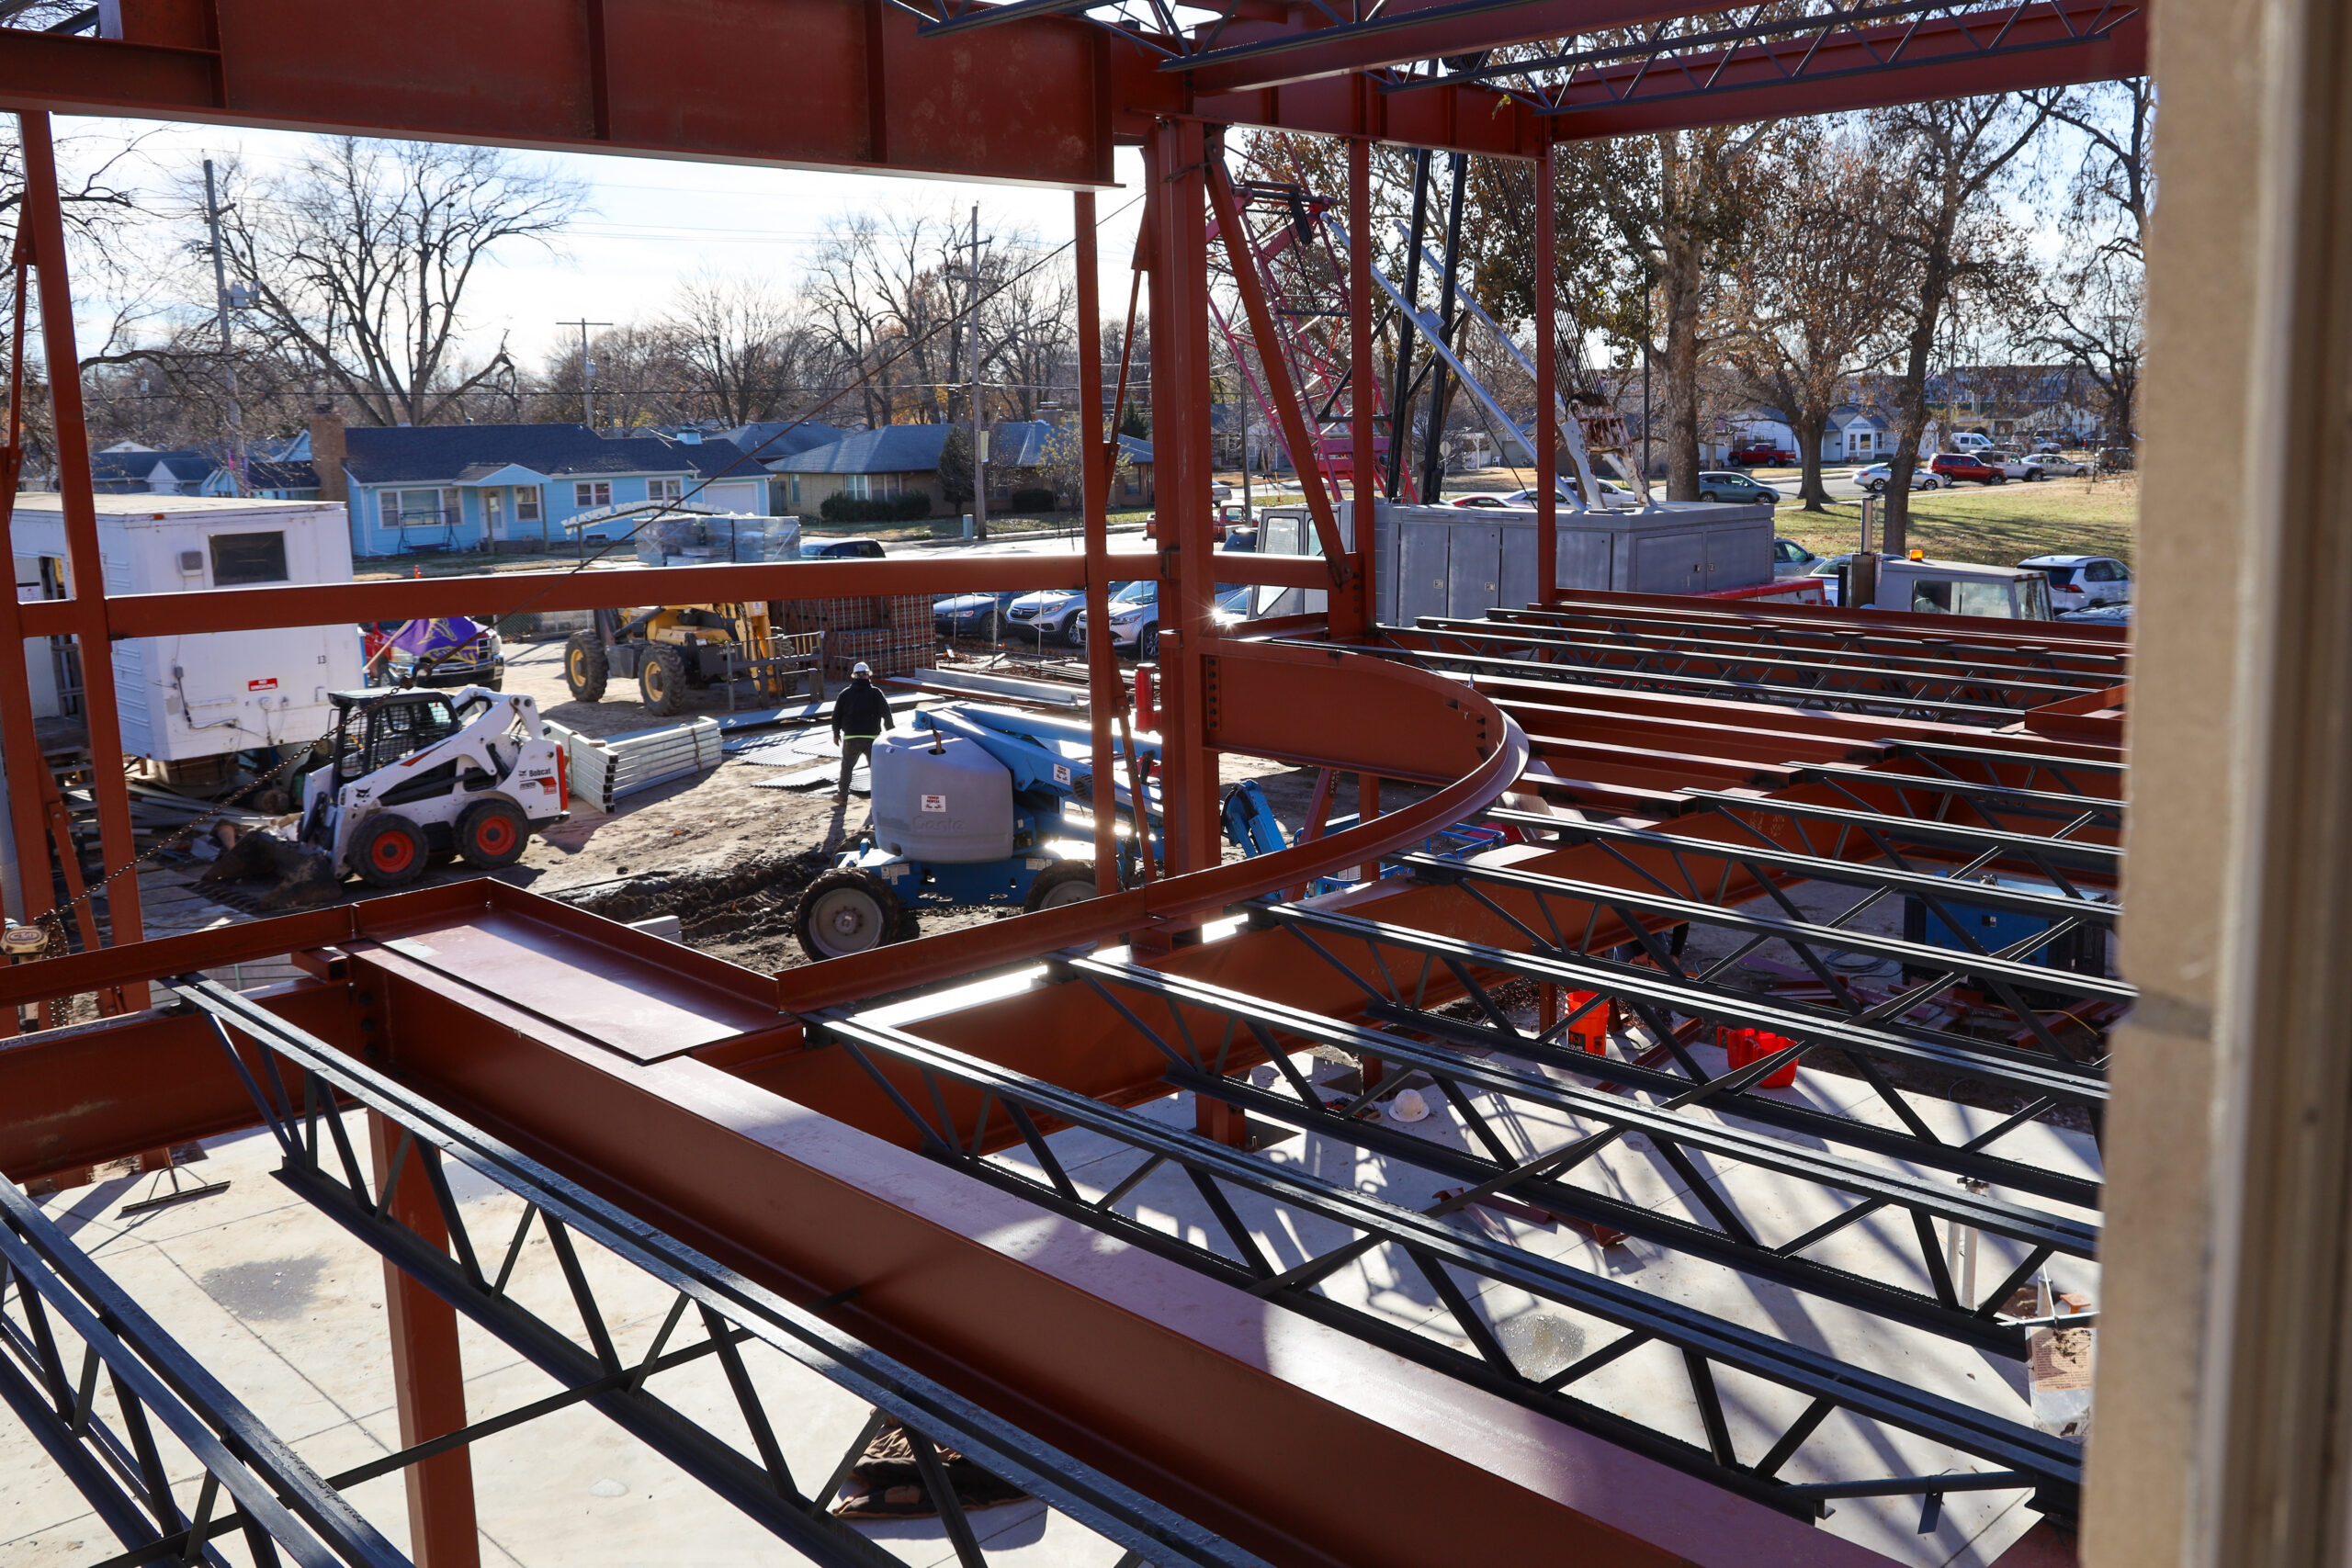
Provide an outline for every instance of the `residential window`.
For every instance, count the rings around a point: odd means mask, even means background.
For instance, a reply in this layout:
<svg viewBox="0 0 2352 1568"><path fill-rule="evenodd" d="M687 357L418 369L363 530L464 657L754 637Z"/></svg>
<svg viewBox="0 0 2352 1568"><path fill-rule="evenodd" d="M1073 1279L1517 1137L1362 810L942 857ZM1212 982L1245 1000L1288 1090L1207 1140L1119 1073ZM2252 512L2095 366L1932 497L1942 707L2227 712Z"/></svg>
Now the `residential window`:
<svg viewBox="0 0 2352 1568"><path fill-rule="evenodd" d="M281 582L289 581L284 533L267 532L214 535L209 541L212 570L212 585L218 587Z"/></svg>
<svg viewBox="0 0 2352 1568"><path fill-rule="evenodd" d="M843 477L842 493L852 499L862 501L870 499L870 476L864 474L852 474Z"/></svg>
<svg viewBox="0 0 2352 1568"><path fill-rule="evenodd" d="M795 474L788 477L788 504L797 508L802 503L800 475Z"/></svg>
<svg viewBox="0 0 2352 1568"><path fill-rule="evenodd" d="M575 508L587 509L609 506L612 502L612 491L610 481L579 481L574 484Z"/></svg>
<svg viewBox="0 0 2352 1568"><path fill-rule="evenodd" d="M539 522L541 518L541 493L537 487L517 487L514 491L514 515L518 522Z"/></svg>
<svg viewBox="0 0 2352 1568"><path fill-rule="evenodd" d="M657 478L648 480L648 499L655 502L681 500L684 492L684 479L679 477Z"/></svg>
<svg viewBox="0 0 2352 1568"><path fill-rule="evenodd" d="M459 491L454 488L389 490L379 491L379 521L386 529L435 529L454 526L459 518Z"/></svg>

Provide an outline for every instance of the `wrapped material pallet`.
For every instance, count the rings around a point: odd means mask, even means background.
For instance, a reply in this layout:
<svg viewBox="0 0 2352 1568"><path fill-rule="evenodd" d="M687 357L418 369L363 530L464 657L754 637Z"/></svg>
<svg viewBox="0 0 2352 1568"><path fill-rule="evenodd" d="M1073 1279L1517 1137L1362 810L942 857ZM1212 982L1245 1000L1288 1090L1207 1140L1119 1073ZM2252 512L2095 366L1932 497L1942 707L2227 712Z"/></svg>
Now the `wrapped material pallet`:
<svg viewBox="0 0 2352 1568"><path fill-rule="evenodd" d="M722 733L716 719L703 715L680 725L610 738L588 737L549 721L545 730L564 750L571 795L589 806L606 812L629 795L718 766L722 758Z"/></svg>
<svg viewBox="0 0 2352 1568"><path fill-rule="evenodd" d="M780 607L782 628L791 632L824 631L826 635L826 674L829 683L845 681L855 663L867 662L877 678L934 666L936 645L932 601L923 595L890 596L848 596L785 602Z"/></svg>

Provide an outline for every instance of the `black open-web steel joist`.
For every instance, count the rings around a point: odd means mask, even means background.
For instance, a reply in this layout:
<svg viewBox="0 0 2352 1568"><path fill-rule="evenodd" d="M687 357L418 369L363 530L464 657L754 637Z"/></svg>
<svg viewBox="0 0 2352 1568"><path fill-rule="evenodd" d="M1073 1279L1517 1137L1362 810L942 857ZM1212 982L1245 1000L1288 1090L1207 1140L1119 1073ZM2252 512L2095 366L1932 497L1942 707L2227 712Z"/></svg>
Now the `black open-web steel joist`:
<svg viewBox="0 0 2352 1568"><path fill-rule="evenodd" d="M560 1393L330 1477L318 1478L158 1328L18 1190L0 1182L0 1246L15 1311L0 1316L0 1341L23 1370L0 1358L1 1393L127 1544L106 1566L222 1560L210 1541L242 1532L256 1562L386 1568L407 1562L345 1504L337 1492L576 1404L591 1404L811 1561L850 1568L890 1568L901 1560L828 1512L826 1505L886 1419L903 1426L961 1565L983 1568L987 1558L956 1498L939 1450L949 1448L1125 1550L1121 1563L1264 1568L1261 1561L843 1334L819 1316L832 1302L797 1306L649 1225L422 1096L213 982L189 976L170 985L182 1004L206 1013L283 1158L278 1179L561 1385ZM858 1435L813 1487L798 1480L744 1351L764 1347L873 1407ZM595 1245L676 1292L668 1315L642 1355L625 1359L582 1260L582 1243ZM710 1359L723 1369L743 1426L733 1438L699 1424L646 1387L659 1374ZM517 1262L535 1230L548 1238L581 1321L570 1329L527 1309L512 1293ZM523 1201L516 1229L489 1247L476 1242L448 1178L455 1160ZM390 1119L402 1134L385 1179L370 1181L342 1121L355 1105ZM194 1508L183 1507L146 1431L151 1415L196 1456L205 1471ZM426 1182L452 1238L447 1252L389 1214L399 1182ZM122 1412L120 1435L90 1416L98 1368L113 1377ZM90 1348L76 1377L60 1347L59 1327L72 1329ZM234 1046L239 1035L263 1047L256 1073Z"/></svg>

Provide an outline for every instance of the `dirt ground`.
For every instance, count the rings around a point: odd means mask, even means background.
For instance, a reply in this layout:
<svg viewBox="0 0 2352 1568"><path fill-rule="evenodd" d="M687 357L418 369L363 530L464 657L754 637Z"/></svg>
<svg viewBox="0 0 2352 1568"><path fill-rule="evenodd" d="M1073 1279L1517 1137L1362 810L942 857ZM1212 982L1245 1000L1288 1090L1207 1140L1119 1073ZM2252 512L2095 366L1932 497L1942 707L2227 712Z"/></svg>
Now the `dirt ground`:
<svg viewBox="0 0 2352 1568"><path fill-rule="evenodd" d="M808 791L757 787L791 770L760 766L730 757L717 770L631 796L608 816L572 801L572 818L535 837L522 862L501 878L614 919L632 920L675 913L689 944L750 967L772 970L808 962L793 934L793 912L805 886L854 841L870 818L864 796L838 803L827 787ZM533 695L544 717L587 734L607 737L679 721L650 719L619 682L600 704L572 702L560 674L561 642L509 643L506 689ZM1298 830L1313 791L1315 771L1229 755L1221 770L1227 784L1257 777L1288 831ZM1004 908L944 908L926 904L920 914L925 932L956 928L1017 913ZM687 712L724 713L718 694L696 693Z"/></svg>

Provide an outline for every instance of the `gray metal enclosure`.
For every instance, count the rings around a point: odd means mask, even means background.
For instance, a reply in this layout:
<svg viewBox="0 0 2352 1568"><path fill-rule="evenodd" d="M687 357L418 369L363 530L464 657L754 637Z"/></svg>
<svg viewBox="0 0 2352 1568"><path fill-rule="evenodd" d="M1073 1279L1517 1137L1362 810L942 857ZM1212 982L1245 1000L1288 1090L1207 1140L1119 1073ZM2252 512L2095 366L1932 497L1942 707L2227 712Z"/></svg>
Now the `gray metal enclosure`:
<svg viewBox="0 0 2352 1568"><path fill-rule="evenodd" d="M1578 512L1564 507L1558 516L1558 588L1660 593L1690 593L1769 583L1772 579L1772 507L1764 503L1665 502L1651 511ZM1374 517L1374 615L1383 624L1409 625L1420 615L1476 616L1493 607L1528 605L1536 598L1536 514L1531 510L1381 504ZM1305 508L1268 509L1261 513L1260 548L1268 554L1321 554ZM1326 605L1321 591L1268 590L1255 612L1264 616L1320 612ZM1342 541L1354 544L1353 503L1342 503L1339 520Z"/></svg>

